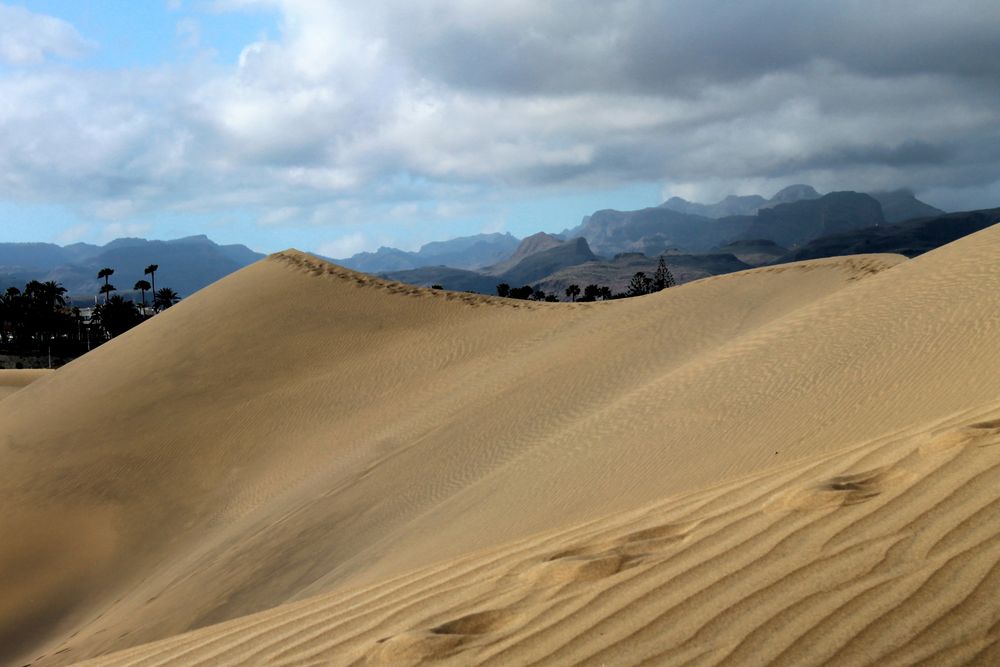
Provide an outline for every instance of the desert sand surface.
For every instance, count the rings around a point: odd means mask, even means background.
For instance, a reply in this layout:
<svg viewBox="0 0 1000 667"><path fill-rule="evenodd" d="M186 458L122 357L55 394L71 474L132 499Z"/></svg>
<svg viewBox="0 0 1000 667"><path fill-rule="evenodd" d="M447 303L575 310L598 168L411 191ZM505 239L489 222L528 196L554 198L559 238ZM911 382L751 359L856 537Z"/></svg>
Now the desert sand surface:
<svg viewBox="0 0 1000 667"><path fill-rule="evenodd" d="M0 369L0 400L16 392L35 381L45 377L53 371L45 369Z"/></svg>
<svg viewBox="0 0 1000 667"><path fill-rule="evenodd" d="M861 255L772 267L707 279L646 297L596 304L529 303L391 284L288 250L222 280L115 340L0 401L0 591L0 663L56 666L94 658L93 665L412 664L434 660L460 664L996 664L1000 649L1000 225L909 261L893 255Z"/></svg>

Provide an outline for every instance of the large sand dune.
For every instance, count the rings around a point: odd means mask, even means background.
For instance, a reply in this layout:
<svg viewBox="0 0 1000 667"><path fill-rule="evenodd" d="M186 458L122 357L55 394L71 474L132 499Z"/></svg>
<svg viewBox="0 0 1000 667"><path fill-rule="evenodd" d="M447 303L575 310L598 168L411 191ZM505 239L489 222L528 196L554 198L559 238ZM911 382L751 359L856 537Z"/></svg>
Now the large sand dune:
<svg viewBox="0 0 1000 667"><path fill-rule="evenodd" d="M456 662L735 664L994 662L1000 636L996 590L1000 580L1000 393L1000 226L909 261L885 254L821 260L712 278L639 299L593 304L535 304L428 290L378 281L293 252L280 253L223 280L107 345L0 401L0 536L0 662L64 664L100 655L106 664L411 663L438 657Z"/></svg>
<svg viewBox="0 0 1000 667"><path fill-rule="evenodd" d="M45 369L0 369L0 400L16 392L37 380L47 376L52 371Z"/></svg>

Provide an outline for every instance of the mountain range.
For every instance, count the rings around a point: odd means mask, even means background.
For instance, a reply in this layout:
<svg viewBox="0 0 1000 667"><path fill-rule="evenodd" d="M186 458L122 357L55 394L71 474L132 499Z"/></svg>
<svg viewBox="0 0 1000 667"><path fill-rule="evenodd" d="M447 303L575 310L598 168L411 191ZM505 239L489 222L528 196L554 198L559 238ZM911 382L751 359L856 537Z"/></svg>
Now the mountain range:
<svg viewBox="0 0 1000 667"><path fill-rule="evenodd" d="M496 284L531 285L545 291L559 294L570 284L607 284L615 291L621 291L636 271L652 272L658 255L665 254L678 283L776 262L818 239L862 230L877 229L906 216L940 215L944 212L920 201L907 190L867 193L848 191L820 194L811 186L799 184L784 188L769 199L757 195L746 197L731 196L713 205L698 204L673 197L659 206L633 211L602 210L584 218L580 225L558 235L539 233L526 238L507 260L477 270L452 266L428 266L411 269L380 271L379 275L403 282L428 286L438 284L448 289L491 293ZM340 261L352 269L352 258Z"/></svg>
<svg viewBox="0 0 1000 667"><path fill-rule="evenodd" d="M137 238L119 238L103 246L80 243L64 246L45 243L0 243L0 289L12 286L21 287L30 280L59 281L67 290L70 297L77 301L86 301L98 293L101 283L96 277L99 270L107 266L116 269L111 281L121 292L130 293L136 281L144 278L144 268L152 263L160 266L156 274L157 287L169 287L184 297L265 256L242 245L218 245L202 234L169 241L149 240Z"/></svg>
<svg viewBox="0 0 1000 667"><path fill-rule="evenodd" d="M443 265L463 269L475 269L491 265L508 258L518 248L519 240L510 234L493 233L461 237L445 241L432 242L424 245L416 252L405 251L389 247L381 247L374 252L362 252L347 258L338 259L330 258L333 262L358 271L374 273L412 269L428 266Z"/></svg>
<svg viewBox="0 0 1000 667"><path fill-rule="evenodd" d="M540 233L526 238L533 240L529 246L518 245L518 240L509 234L483 234L427 244L414 252L385 247L332 261L351 269L376 274L397 274L403 271L433 267L468 270L490 275L501 275L529 255L555 246L558 242L578 237L584 238L595 255L608 259L622 253L641 253L652 256L668 251L693 254L717 251L728 243L767 239L790 249L826 235L938 214L942 211L919 200L909 190L863 193L849 191L821 194L809 185L796 184L784 188L769 198L758 195L739 196L731 195L713 204L701 204L673 196L658 206L632 211L600 210L583 218L580 224L559 234ZM435 273L424 271L409 277Z"/></svg>
<svg viewBox="0 0 1000 667"><path fill-rule="evenodd" d="M678 283L778 262L853 253L892 252L914 256L991 224L1000 218L1000 209L947 214L919 200L908 190L865 193L846 191L822 194L806 184L786 187L771 197L732 195L710 205L673 197L658 206L633 211L601 210L585 217L577 227L555 234L540 232L519 240L508 233L480 234L424 244L417 252L386 247L333 261L346 267L406 283L493 294L497 284L528 285L561 295L567 285L601 284L621 292L635 271L653 272L658 255L665 255ZM59 280L78 301L90 299L99 290L97 271L106 266L117 269L112 281L126 294L148 264L158 263L157 287L168 286L185 296L263 257L243 245L218 245L202 235L167 241L123 238L101 246L79 243L71 245L0 243L0 287L21 285L30 280Z"/></svg>

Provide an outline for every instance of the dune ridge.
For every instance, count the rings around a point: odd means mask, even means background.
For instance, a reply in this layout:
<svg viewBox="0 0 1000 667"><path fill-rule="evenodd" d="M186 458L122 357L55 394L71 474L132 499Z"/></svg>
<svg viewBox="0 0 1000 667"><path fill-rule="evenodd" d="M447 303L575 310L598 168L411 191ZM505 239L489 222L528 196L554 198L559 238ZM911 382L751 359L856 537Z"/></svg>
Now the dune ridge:
<svg viewBox="0 0 1000 667"><path fill-rule="evenodd" d="M39 563L36 578L0 606L0 659L59 665L90 658L158 662L397 663L431 658L521 664L533 661L698 664L834 659L856 665L900 654L923 618L939 629L918 635L928 660L971 660L992 646L991 607L972 584L990 585L996 550L986 514L992 504L993 424L1000 394L1000 357L994 349L1000 322L1000 228L991 228L913 260L879 254L820 260L711 278L643 298L596 304L534 304L410 287L365 277L295 252L281 253L235 274L0 403L0 492L13 501L0 529L20 539L0 546L0 562L26 552ZM938 606L949 602L968 623L966 635ZM963 583L953 591L938 582L919 588L923 575ZM81 544L67 576L63 544ZM0 566L0 588L10 584L14 569ZM26 529L60 521L58 532ZM865 602L838 612L854 596Z"/></svg>

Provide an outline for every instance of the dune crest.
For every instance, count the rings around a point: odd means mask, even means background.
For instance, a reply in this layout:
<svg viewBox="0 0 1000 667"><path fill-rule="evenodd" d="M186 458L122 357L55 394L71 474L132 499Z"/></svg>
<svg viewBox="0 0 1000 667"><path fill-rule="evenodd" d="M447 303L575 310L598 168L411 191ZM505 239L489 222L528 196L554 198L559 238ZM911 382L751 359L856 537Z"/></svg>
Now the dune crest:
<svg viewBox="0 0 1000 667"><path fill-rule="evenodd" d="M18 541L0 545L0 559L27 555L42 564L35 582L7 601L3 660L62 665L103 655L108 664L335 663L403 664L428 659L500 663L781 662L967 661L992 648L992 572L1000 554L988 516L994 504L1000 386L1000 228L992 228L912 260L879 254L819 260L716 277L637 299L591 304L535 304L409 287L356 274L293 251L280 253L227 278L0 403L0 492L13 500L0 531L86 512L102 529L61 527L59 540L18 530ZM84 541L83 531L99 537L77 560L87 585L70 589L57 577L60 546ZM45 618L17 614L44 599ZM11 584L18 571L0 568L0 590Z"/></svg>

